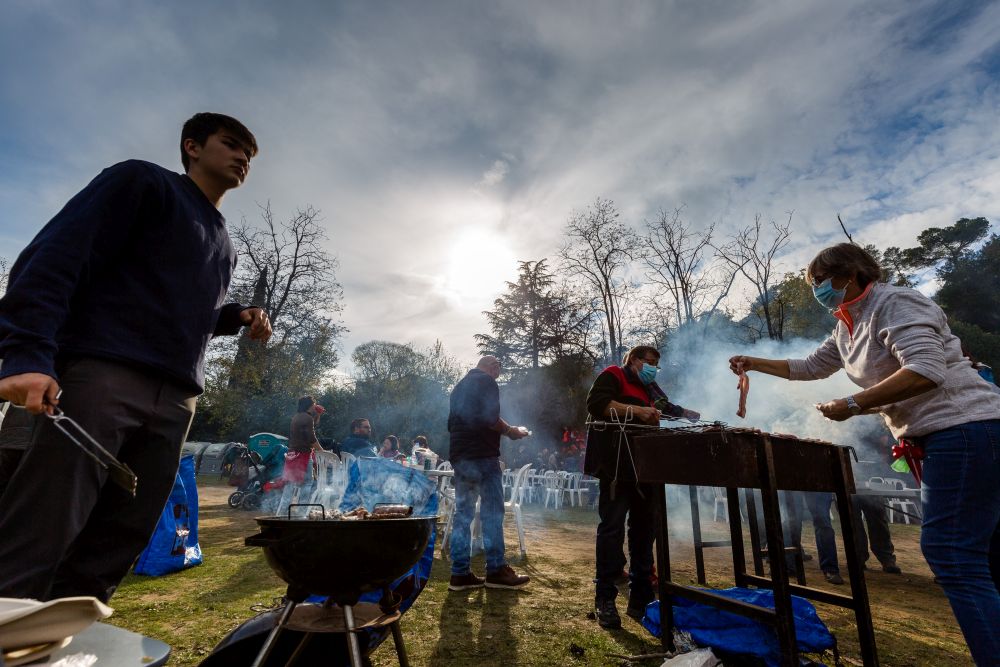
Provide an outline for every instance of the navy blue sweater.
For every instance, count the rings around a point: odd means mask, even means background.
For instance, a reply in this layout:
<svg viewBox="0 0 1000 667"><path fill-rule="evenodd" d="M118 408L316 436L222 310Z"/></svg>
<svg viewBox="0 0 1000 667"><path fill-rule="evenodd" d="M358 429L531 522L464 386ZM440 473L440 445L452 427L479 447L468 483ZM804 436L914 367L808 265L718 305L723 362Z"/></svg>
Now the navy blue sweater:
<svg viewBox="0 0 1000 667"><path fill-rule="evenodd" d="M449 458L453 462L458 460L495 457L500 456L500 440L501 434L492 428L500 418L499 388L494 378L478 368L474 368L461 380L455 386L450 397L450 411L448 419L448 425L450 445Z"/></svg>
<svg viewBox="0 0 1000 667"><path fill-rule="evenodd" d="M79 356L110 358L146 367L199 392L203 390L205 349L213 335L238 333L241 304L223 304L236 263L236 255L226 229L225 219L191 179L147 162L132 160L107 168L63 207L18 257L11 270L7 292L0 301L0 377L35 371L55 377L58 360Z"/></svg>

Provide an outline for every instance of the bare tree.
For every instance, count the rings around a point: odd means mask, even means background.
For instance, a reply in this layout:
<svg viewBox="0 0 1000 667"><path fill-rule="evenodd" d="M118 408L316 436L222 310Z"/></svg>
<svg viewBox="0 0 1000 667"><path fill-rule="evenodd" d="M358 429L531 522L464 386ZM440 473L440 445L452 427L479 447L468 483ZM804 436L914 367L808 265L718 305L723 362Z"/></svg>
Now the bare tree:
<svg viewBox="0 0 1000 667"><path fill-rule="evenodd" d="M573 214L564 229L568 240L560 251L561 267L566 275L581 282L586 291L594 297L607 337L607 356L616 359L622 357L624 336L627 331L625 309L630 293L634 288L626 277L629 266L639 253L640 243L638 235L621 221L619 212L611 200L598 198L586 211Z"/></svg>
<svg viewBox="0 0 1000 667"><path fill-rule="evenodd" d="M240 260L231 291L239 300L261 306L268 312L274 331L269 352L240 338L233 368L259 370L230 374L229 387L260 385L263 369L267 367L265 355L275 359L292 355L300 366L301 377L314 381L333 368L337 360L337 345L343 330L337 319L341 308L342 288L335 278L337 262L322 246L327 237L320 223L319 211L310 206L299 210L288 221L278 222L268 204L261 206L261 224L252 226L245 218L231 232Z"/></svg>
<svg viewBox="0 0 1000 667"><path fill-rule="evenodd" d="M5 257L0 257L0 295L2 295L6 292L9 276L9 266L8 261Z"/></svg>
<svg viewBox="0 0 1000 667"><path fill-rule="evenodd" d="M789 242L791 218L791 212L787 221L783 226L771 220L769 232L760 215L756 215L753 224L737 232L725 246L715 247L717 256L745 277L756 288L757 298L755 306L760 310L768 338L782 340L783 333L784 304L775 302L774 288L783 276L777 275L776 259L782 250Z"/></svg>
<svg viewBox="0 0 1000 667"><path fill-rule="evenodd" d="M672 302L676 325L680 327L699 322L705 330L727 295L741 267L724 261L721 267L714 267L706 255L712 248L713 224L702 232L694 231L681 217L682 207L670 213L661 210L655 220L645 221L646 233L643 239L645 247L642 256L650 282L658 286L666 297Z"/></svg>

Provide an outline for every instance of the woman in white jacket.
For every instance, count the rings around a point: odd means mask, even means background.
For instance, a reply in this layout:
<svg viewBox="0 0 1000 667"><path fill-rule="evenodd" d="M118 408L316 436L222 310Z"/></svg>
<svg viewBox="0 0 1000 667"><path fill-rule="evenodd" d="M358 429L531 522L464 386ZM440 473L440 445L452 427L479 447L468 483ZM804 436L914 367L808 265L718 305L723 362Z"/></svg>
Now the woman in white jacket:
<svg viewBox="0 0 1000 667"><path fill-rule="evenodd" d="M993 392L962 353L960 340L950 332L943 310L916 290L879 283L882 272L876 261L857 245L844 243L822 250L810 263L806 273L818 301L831 310L838 321L831 335L806 359L777 360L735 355L729 360L732 370L756 371L793 380L817 380L843 369L863 391L816 406L829 419L841 421L864 412L880 412L896 438L913 447L912 453L924 456L922 488L923 521L921 543L923 554L947 595L977 665L995 665L1000 655L1000 394Z"/></svg>

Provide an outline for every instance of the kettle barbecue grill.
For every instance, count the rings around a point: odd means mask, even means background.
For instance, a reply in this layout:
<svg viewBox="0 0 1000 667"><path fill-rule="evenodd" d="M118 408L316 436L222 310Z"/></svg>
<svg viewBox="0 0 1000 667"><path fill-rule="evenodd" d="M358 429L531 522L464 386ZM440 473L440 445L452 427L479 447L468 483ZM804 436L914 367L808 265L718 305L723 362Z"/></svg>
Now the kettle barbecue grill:
<svg viewBox="0 0 1000 667"><path fill-rule="evenodd" d="M264 665L281 631L286 627L305 630L302 642L287 664L291 665L313 632L346 632L352 667L362 667L359 642L355 633L363 628L390 627L401 667L408 665L399 622L400 615L388 587L396 579L404 574L420 559L430 539L437 517L429 516L359 520L292 518L292 509L298 507L319 507L327 517L323 505L293 505L289 506L287 516L255 518L261 529L259 533L245 538L245 545L263 547L267 562L278 576L288 584L286 605L253 664L257 667ZM362 593L381 589L384 594L378 609L366 607L360 617L356 617L355 608ZM311 595L327 596L327 602L321 607L304 607L293 616L297 606Z"/></svg>

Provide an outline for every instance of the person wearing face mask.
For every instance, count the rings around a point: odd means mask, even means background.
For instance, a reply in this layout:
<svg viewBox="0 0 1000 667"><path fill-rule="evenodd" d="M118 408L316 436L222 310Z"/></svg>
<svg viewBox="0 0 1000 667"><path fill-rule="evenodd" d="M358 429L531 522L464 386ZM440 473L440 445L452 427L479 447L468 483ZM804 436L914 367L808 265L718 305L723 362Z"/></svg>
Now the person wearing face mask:
<svg viewBox="0 0 1000 667"><path fill-rule="evenodd" d="M596 541L595 613L601 628L617 628L622 625L615 601L618 592L615 582L621 575L625 562L623 549L627 519L628 526L630 590L627 615L638 620L644 615L646 605L655 598L652 585L655 506L653 485L637 484L629 450L619 429L592 429L588 433L584 472L599 479L599 522ZM595 380L586 399L591 421L623 422L658 426L661 415L696 420L701 414L672 403L655 381L661 356L655 347L638 345L627 352L621 366L608 366Z"/></svg>
<svg viewBox="0 0 1000 667"><path fill-rule="evenodd" d="M740 356L730 358L730 369L762 372L792 380L824 379L842 368L862 391L815 406L830 420L842 421L863 413L880 412L893 434L915 458L923 457L921 499L924 508L920 548L945 592L977 665L993 664L1000 653L1000 415L1000 398L962 353L960 340L951 332L942 308L916 290L881 283L882 272L876 261L859 246L845 243L822 250L810 263L806 272L817 300L832 311L838 321L830 337L805 359L779 360Z"/></svg>

